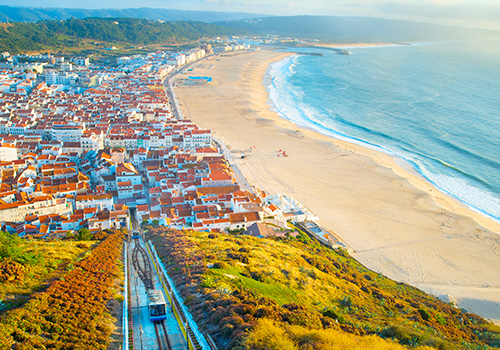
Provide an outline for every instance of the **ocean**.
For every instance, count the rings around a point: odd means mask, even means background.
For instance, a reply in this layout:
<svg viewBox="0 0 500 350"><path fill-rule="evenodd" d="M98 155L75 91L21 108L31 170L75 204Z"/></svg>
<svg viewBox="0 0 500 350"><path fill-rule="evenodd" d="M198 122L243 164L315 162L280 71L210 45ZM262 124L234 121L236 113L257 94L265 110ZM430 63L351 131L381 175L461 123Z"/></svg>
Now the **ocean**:
<svg viewBox="0 0 500 350"><path fill-rule="evenodd" d="M485 215L500 220L500 40L489 41L425 43L406 45L348 48L350 55L341 55L329 50L304 49L305 52L321 52L324 56L306 55L294 55L273 64L270 69L270 84L268 88L272 105L281 117L324 134L373 148L396 156L407 162L424 177L438 188Z"/></svg>

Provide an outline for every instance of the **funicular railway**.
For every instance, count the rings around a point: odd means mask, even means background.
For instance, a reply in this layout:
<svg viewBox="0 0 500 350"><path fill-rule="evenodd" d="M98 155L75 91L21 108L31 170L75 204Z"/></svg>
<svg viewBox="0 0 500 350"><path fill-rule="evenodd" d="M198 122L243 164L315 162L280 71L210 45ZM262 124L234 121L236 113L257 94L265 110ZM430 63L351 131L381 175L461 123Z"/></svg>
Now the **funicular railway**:
<svg viewBox="0 0 500 350"><path fill-rule="evenodd" d="M131 300L129 308L132 321L129 325L132 337L129 349L154 350L179 350L183 349L200 350L217 350L215 343L207 334L202 335L193 320L184 307L181 300L166 273L159 265L161 265L155 249L150 243L144 243L143 234L132 209L130 213L132 230L129 240L129 262L131 279L129 299Z"/></svg>
<svg viewBox="0 0 500 350"><path fill-rule="evenodd" d="M139 242L140 238L134 238L134 247L132 251L132 263L135 271L136 271L146 290L148 303L147 307L149 319L154 325L158 349L163 350L173 350L173 348L165 325L165 321L167 317L167 307L161 290L155 289L155 285L153 279L153 271L152 271L150 259L145 249Z"/></svg>
<svg viewBox="0 0 500 350"><path fill-rule="evenodd" d="M132 267L131 272L136 283L131 287L134 298L132 298L133 310L132 314L133 324L131 348L145 350L167 350L186 349L187 344L182 335L181 331L176 323L175 317L171 313L171 308L165 300L163 292L159 283L149 255L142 240L140 232L140 228L135 217L131 211L132 241L129 246L131 250L129 256ZM143 310L147 310L146 314Z"/></svg>

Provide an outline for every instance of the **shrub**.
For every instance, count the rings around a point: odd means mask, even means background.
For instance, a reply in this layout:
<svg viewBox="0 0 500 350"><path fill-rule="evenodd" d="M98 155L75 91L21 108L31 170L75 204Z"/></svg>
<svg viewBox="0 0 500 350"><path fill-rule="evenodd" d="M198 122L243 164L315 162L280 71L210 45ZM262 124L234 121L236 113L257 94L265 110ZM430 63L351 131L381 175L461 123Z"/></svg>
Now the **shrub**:
<svg viewBox="0 0 500 350"><path fill-rule="evenodd" d="M259 350L263 349L270 350L299 350L298 346L293 342L285 331L283 327L278 325L272 320L264 318L259 320L252 332L248 335L244 342L246 349L251 350Z"/></svg>
<svg viewBox="0 0 500 350"><path fill-rule="evenodd" d="M15 280L20 281L23 279L27 271L25 267L18 262L9 259L0 261L0 282L13 281Z"/></svg>
<svg viewBox="0 0 500 350"><path fill-rule="evenodd" d="M117 269L117 261L121 258L123 234L117 233L110 236L96 247L89 256L82 260L62 279L54 281L47 290L35 295L24 307L10 311L0 322L0 349L44 349L48 348L65 349L87 348L92 349L106 349L113 329L109 326L110 316L106 308L107 302L112 298ZM58 340L56 345L53 340Z"/></svg>
<svg viewBox="0 0 500 350"><path fill-rule="evenodd" d="M336 320L340 323L344 323L345 322L344 318L341 313L336 310L331 308L327 308L322 311L322 315L326 317L328 317L334 320Z"/></svg>
<svg viewBox="0 0 500 350"><path fill-rule="evenodd" d="M418 311L423 320L427 321L431 319L431 314L427 310L423 308L419 308L419 310Z"/></svg>
<svg viewBox="0 0 500 350"><path fill-rule="evenodd" d="M437 322L444 326L448 325L447 324L447 322L445 318L440 314L436 314L435 318Z"/></svg>
<svg viewBox="0 0 500 350"><path fill-rule="evenodd" d="M82 229L78 230L78 234L77 236L78 240L84 241L88 241L92 239L93 238L93 234L86 228L80 228Z"/></svg>
<svg viewBox="0 0 500 350"><path fill-rule="evenodd" d="M419 340L421 338L419 334L412 330L403 326L399 326L391 325L383 330L380 335L385 338L396 339L402 344L409 345L415 345Z"/></svg>
<svg viewBox="0 0 500 350"><path fill-rule="evenodd" d="M224 262L220 261L213 263L213 268L219 269L223 269L227 267L227 264Z"/></svg>

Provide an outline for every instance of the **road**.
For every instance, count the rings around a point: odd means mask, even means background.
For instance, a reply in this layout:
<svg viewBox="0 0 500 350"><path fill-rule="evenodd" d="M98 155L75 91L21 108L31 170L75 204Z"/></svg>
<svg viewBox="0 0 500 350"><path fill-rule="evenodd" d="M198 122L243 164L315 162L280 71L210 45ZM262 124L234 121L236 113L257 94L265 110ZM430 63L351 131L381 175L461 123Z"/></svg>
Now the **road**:
<svg viewBox="0 0 500 350"><path fill-rule="evenodd" d="M250 184L237 165L234 160L230 151L225 144L225 143L213 137L212 138L213 142L219 151L223 153L224 156L228 162L233 172L233 174L241 189L248 192L255 193L254 187Z"/></svg>

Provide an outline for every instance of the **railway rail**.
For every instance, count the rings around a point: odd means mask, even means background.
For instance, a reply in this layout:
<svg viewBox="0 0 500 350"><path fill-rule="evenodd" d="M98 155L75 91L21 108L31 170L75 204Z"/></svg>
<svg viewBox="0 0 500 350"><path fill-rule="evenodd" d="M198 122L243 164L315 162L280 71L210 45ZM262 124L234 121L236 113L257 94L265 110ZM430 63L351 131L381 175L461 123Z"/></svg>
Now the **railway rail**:
<svg viewBox="0 0 500 350"><path fill-rule="evenodd" d="M159 321L154 323L155 331L157 339L157 342L160 350L173 350L173 349L164 321ZM163 338L162 336L160 331L163 331Z"/></svg>
<svg viewBox="0 0 500 350"><path fill-rule="evenodd" d="M151 263L146 251L139 242L139 239L134 239L135 246L132 252L132 263L134 268L145 287L147 291L154 291L154 282L152 272ZM156 336L156 340L159 350L173 350L172 344L170 340L164 320L156 320L153 322Z"/></svg>
<svg viewBox="0 0 500 350"><path fill-rule="evenodd" d="M136 238L135 246L132 252L132 261L134 268L137 272L140 278L144 284L147 290L154 289L154 286L150 261L146 251L139 243Z"/></svg>

